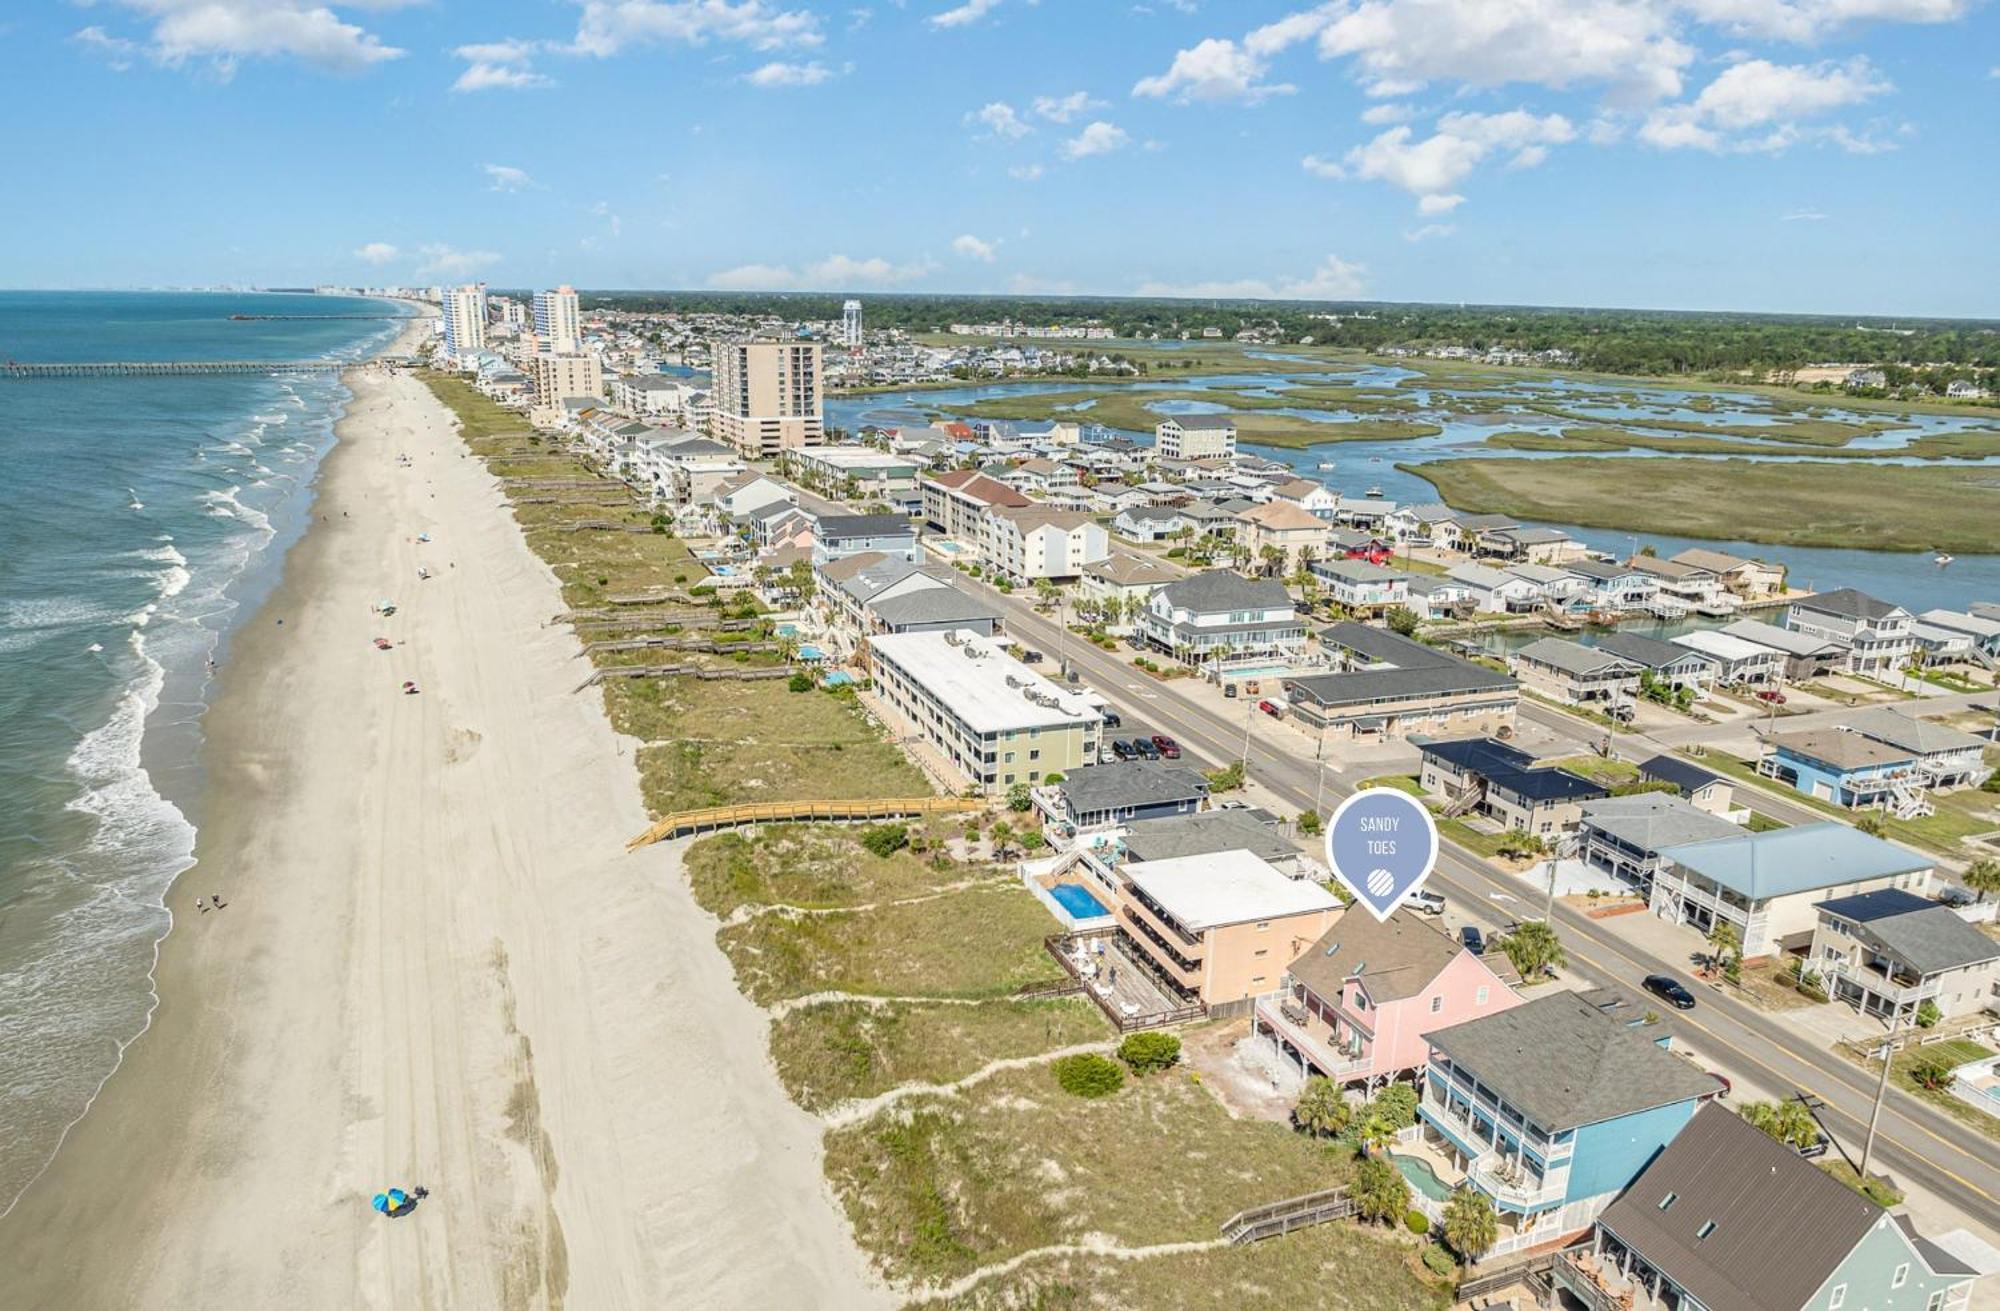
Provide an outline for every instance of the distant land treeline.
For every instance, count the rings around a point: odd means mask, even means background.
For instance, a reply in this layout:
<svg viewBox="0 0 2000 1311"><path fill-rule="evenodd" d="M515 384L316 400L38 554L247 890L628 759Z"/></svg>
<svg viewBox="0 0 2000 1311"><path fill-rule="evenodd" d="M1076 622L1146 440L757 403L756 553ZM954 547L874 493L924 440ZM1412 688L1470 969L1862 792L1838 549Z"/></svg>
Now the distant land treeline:
<svg viewBox="0 0 2000 1311"><path fill-rule="evenodd" d="M1197 336L1210 327L1231 338L1244 329L1264 330L1282 339L1376 351L1393 346L1566 351L1576 368L1642 375L1708 374L1752 371L1780 381L1798 367L1828 361L1925 368L1938 389L1954 377L2000 383L2000 321L1865 318L1537 307L1086 298L1050 298L872 294L863 297L868 327L934 333L953 323L1104 324L1126 338ZM595 292L583 296L586 307L639 311L771 315L789 321L836 321L845 296L807 293L695 292ZM1892 388L1911 380L1891 373Z"/></svg>

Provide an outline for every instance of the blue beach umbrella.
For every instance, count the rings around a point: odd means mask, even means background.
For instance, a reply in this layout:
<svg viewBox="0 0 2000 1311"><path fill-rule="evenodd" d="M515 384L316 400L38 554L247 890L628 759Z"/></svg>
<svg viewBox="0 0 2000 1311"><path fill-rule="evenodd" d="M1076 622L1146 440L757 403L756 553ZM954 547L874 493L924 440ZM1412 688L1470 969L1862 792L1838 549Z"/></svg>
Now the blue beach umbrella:
<svg viewBox="0 0 2000 1311"><path fill-rule="evenodd" d="M372 1199L373 1208L378 1212L386 1215L391 1207L388 1197L384 1194L378 1192Z"/></svg>

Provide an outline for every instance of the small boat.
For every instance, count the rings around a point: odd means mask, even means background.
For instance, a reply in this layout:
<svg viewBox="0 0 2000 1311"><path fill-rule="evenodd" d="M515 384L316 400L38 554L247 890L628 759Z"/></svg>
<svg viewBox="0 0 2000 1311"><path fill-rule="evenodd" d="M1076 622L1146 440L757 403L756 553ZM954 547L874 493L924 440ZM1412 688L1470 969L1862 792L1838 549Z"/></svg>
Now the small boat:
<svg viewBox="0 0 2000 1311"><path fill-rule="evenodd" d="M1319 462L1316 467L1321 471L1333 471L1336 467L1336 462L1329 460Z"/></svg>
<svg viewBox="0 0 2000 1311"><path fill-rule="evenodd" d="M1954 557L1948 553L1940 552L1934 556L1934 563L1940 567L1949 565L1953 562Z"/></svg>
<svg viewBox="0 0 2000 1311"><path fill-rule="evenodd" d="M134 511L143 510L145 507L143 502L139 499L135 489L128 488L128 508Z"/></svg>
<svg viewBox="0 0 2000 1311"><path fill-rule="evenodd" d="M1369 486L1364 495L1369 498L1379 498L1383 496L1383 490L1379 485Z"/></svg>

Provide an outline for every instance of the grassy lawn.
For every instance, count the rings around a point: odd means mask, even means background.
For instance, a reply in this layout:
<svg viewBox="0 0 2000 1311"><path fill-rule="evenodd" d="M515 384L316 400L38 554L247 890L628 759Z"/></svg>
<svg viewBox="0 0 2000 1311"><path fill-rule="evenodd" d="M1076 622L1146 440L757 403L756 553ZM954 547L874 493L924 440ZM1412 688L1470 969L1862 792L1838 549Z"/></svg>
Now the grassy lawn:
<svg viewBox="0 0 2000 1311"><path fill-rule="evenodd" d="M1691 461L1577 458L1540 460L1470 459L1400 467L1433 483L1445 501L1457 508L1589 526L1794 545L1835 546L1852 549L1985 551L1991 548L1990 522L2000 513L2000 475L1989 469L1859 465L1757 464L1741 461ZM1632 496L1633 486L1647 487L1646 496Z"/></svg>
<svg viewBox="0 0 2000 1311"><path fill-rule="evenodd" d="M1006 1071L959 1097L925 1098L826 1137L826 1169L862 1246L890 1277L924 1284L943 1282L1024 1251L1098 1235L1132 1245L1215 1238L1221 1222L1240 1209L1340 1184L1351 1168L1342 1154L1269 1122L1233 1119L1189 1074L1177 1071L1134 1082L1100 1101L1075 1098L1059 1089L1047 1069Z"/></svg>
<svg viewBox="0 0 2000 1311"><path fill-rule="evenodd" d="M1638 765L1616 757L1609 758L1585 754L1556 759L1553 764L1570 772L1612 787L1634 781L1639 777Z"/></svg>
<svg viewBox="0 0 2000 1311"><path fill-rule="evenodd" d="M2000 1139L2000 1118L1971 1106L1946 1090L1932 1091L1919 1087L1910 1074L1917 1066L1936 1062L1952 1066L1994 1055L1990 1049L1968 1039L1950 1039L1920 1047L1903 1045L1896 1053L1892 1073L1892 1082L1919 1099L1932 1105L1966 1125L1992 1138ZM1839 1049L1850 1058L1874 1071L1880 1071L1879 1060L1859 1056L1852 1048L1844 1044Z"/></svg>
<svg viewBox="0 0 2000 1311"><path fill-rule="evenodd" d="M1931 794L1937 812L1929 817L1905 821L1881 814L1887 839L1947 854L1963 856L1967 853L1961 839L1994 829L1996 821L1979 813L1995 806L1994 796L1974 790ZM1704 767L1746 782L1770 784L1750 764L1726 752L1712 750L1695 760ZM1852 823L1856 814L1819 799L1776 785L1773 789L1796 803L1842 821ZM1745 796L1743 801L1750 802L1755 797Z"/></svg>
<svg viewBox="0 0 2000 1311"><path fill-rule="evenodd" d="M1436 822L1441 838L1489 859L1497 857L1505 835L1483 833L1457 818L1438 818ZM1426 795L1416 777L1407 775L1381 775L1362 780L1356 788L1392 787L1424 800L1428 808L1435 814L1438 808Z"/></svg>
<svg viewBox="0 0 2000 1311"><path fill-rule="evenodd" d="M769 914L722 930L717 941L736 967L739 989L760 1005L823 991L843 991L871 995L983 999L1007 996L1025 984L1056 980L1061 969L1042 947L1043 937L1059 927L1038 900L1018 884L970 888L920 903L804 916Z"/></svg>
<svg viewBox="0 0 2000 1311"><path fill-rule="evenodd" d="M998 873L992 867L951 864L942 871L906 848L886 858L875 856L859 843L860 828L830 825L782 825L757 831L721 833L698 842L688 850L683 865L698 903L724 919L744 905L776 905L831 909L924 895L940 885Z"/></svg>
<svg viewBox="0 0 2000 1311"><path fill-rule="evenodd" d="M1010 1274L983 1282L964 1295L935 1304L943 1311L1073 1311L1109 1307L1172 1307L1179 1311L1238 1311L1251 1307L1309 1307L1324 1311L1445 1311L1452 1298L1420 1281L1400 1258L1412 1245L1381 1230L1334 1222L1252 1245L1126 1261L1100 1257L1069 1257L1028 1263Z"/></svg>
<svg viewBox="0 0 2000 1311"><path fill-rule="evenodd" d="M772 1024L771 1051L781 1080L794 1101L809 1111L820 1112L844 1102L877 1096L905 1083L949 1084L973 1074L994 1060L1025 1057L1115 1036L1099 1008L1080 997L1029 1001L993 1000L970 1005L896 1002L875 1006L849 1001L829 1002L794 1010Z"/></svg>
<svg viewBox="0 0 2000 1311"><path fill-rule="evenodd" d="M926 796L935 790L892 742L883 739L851 698L823 692L791 693L782 679L761 682L701 681L690 678L620 679L602 687L607 710L616 729L652 744L637 753L643 792L654 814L745 801Z"/></svg>

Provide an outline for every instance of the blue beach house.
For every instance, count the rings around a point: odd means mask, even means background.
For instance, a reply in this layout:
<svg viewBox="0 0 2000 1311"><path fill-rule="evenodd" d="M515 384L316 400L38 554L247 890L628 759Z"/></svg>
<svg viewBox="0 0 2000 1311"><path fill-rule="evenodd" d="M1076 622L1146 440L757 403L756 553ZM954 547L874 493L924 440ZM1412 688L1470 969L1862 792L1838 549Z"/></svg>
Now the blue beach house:
<svg viewBox="0 0 2000 1311"><path fill-rule="evenodd" d="M1721 1092L1718 1082L1670 1050L1668 1037L1609 1015L1592 1001L1567 992L1537 998L1511 1009L1430 1033L1418 1125L1395 1151L1420 1207L1440 1219L1443 1193L1462 1185L1488 1195L1501 1221L1492 1255L1514 1252L1583 1232L1686 1125L1702 1102Z"/></svg>

